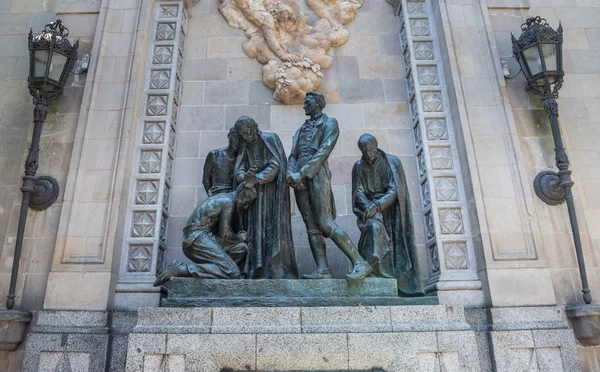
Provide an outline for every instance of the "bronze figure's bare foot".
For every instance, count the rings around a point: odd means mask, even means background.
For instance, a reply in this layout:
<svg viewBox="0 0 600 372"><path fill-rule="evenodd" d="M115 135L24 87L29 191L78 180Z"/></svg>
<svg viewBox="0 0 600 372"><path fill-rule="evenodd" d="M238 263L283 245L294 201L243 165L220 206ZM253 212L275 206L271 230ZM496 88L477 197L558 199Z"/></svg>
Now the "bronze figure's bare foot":
<svg viewBox="0 0 600 372"><path fill-rule="evenodd" d="M302 279L332 279L331 270L329 268L322 270L318 270L310 274L306 274L302 276Z"/></svg>
<svg viewBox="0 0 600 372"><path fill-rule="evenodd" d="M372 271L372 269L370 265L365 261L356 264L353 269L350 273L345 276L349 280L361 280L367 277Z"/></svg>
<svg viewBox="0 0 600 372"><path fill-rule="evenodd" d="M189 274L185 264L179 262L175 260L167 267L167 269L160 274L157 278L153 285L156 287L164 284L168 281L173 277L182 277L189 276Z"/></svg>

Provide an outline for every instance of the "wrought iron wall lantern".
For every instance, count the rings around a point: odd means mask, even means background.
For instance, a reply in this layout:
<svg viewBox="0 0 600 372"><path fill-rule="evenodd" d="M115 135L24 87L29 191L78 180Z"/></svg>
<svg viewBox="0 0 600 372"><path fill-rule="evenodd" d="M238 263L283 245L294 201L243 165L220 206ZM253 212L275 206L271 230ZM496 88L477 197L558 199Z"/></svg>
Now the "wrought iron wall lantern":
<svg viewBox="0 0 600 372"><path fill-rule="evenodd" d="M58 197L59 190L57 181L49 176L35 176L38 168L39 152L39 145L42 128L48 114L50 104L61 96L71 70L77 58L78 41L72 46L68 39L69 30L63 25L61 19L57 20L46 25L41 33L35 34L30 30L28 39L29 51L29 67L28 88L33 98L34 108L33 115L34 127L31 144L26 160L22 188L22 199L9 292L7 299L7 308L12 309L14 305L16 283L28 209L43 210L52 205Z"/></svg>
<svg viewBox="0 0 600 372"><path fill-rule="evenodd" d="M522 32L518 40L512 35L513 54L519 63L527 81L527 89L537 94L542 99L545 111L549 118L555 147L555 158L558 172L544 171L538 174L534 181L534 189L539 198L550 205L557 205L566 201L581 278L584 303L590 304L592 300L588 284L584 259L571 188L574 183L571 178L571 172L568 157L563 146L558 119L558 105L556 99L563 82L564 75L562 57L563 30L561 24L556 31L549 26L546 20L540 17L531 17L521 27Z"/></svg>

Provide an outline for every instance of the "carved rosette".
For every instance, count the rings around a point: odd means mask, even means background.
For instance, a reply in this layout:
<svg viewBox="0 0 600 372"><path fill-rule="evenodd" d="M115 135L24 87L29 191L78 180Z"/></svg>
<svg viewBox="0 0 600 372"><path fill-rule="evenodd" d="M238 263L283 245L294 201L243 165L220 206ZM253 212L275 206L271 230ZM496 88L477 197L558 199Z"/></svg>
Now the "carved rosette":
<svg viewBox="0 0 600 372"><path fill-rule="evenodd" d="M305 0L308 7L321 18L313 24L309 24L308 18L299 8L294 0L221 0L219 10L230 26L245 31L248 39L242 47L247 57L256 58L263 66L263 83L274 91L273 98L285 104L297 104L302 102L306 93L315 90L320 86L323 75L321 70L331 68L334 59L327 54L330 48L342 45L348 40L348 32L342 26L354 19L357 11L362 5L362 0L336 0L326 2L322 0Z"/></svg>

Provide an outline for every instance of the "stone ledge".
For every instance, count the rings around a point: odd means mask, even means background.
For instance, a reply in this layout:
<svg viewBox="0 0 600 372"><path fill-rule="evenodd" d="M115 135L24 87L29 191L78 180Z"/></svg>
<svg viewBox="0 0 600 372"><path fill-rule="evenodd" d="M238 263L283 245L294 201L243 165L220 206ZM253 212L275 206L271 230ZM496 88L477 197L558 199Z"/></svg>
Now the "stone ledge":
<svg viewBox="0 0 600 372"><path fill-rule="evenodd" d="M560 309L555 306L539 306L535 307L491 308L492 324L493 331L517 330L550 329L563 329L568 328Z"/></svg>
<svg viewBox="0 0 600 372"><path fill-rule="evenodd" d="M12 351L16 350L25 338L26 331L32 317L31 313L24 312L17 310L8 310L4 309L0 311L0 351Z"/></svg>
<svg viewBox="0 0 600 372"><path fill-rule="evenodd" d="M600 305L581 305L566 309L566 313L572 324L574 333L577 340L585 346L596 346L600 345Z"/></svg>
<svg viewBox="0 0 600 372"><path fill-rule="evenodd" d="M161 301L162 307L283 307L298 306L302 307L337 306L394 306L417 305L438 305L437 297L430 296L414 298L404 298L387 296L375 297L359 297L354 297L246 297L238 297L218 298L202 297L180 298L166 298Z"/></svg>
<svg viewBox="0 0 600 372"><path fill-rule="evenodd" d="M433 305L438 304L437 297L433 296L408 298L398 297L397 281L393 279L371 278L355 282L342 279L310 280L289 279L231 280L183 278L172 278L169 284L168 297L161 300L162 307L291 307L298 306L302 307L317 306L391 306L414 305Z"/></svg>
<svg viewBox="0 0 600 372"><path fill-rule="evenodd" d="M206 308L142 308L139 312L137 324L134 328L133 333L198 334L303 334L326 333L380 333L472 330L466 319L463 308L438 305L428 306L380 306L326 307L248 307L226 308L222 307Z"/></svg>
<svg viewBox="0 0 600 372"><path fill-rule="evenodd" d="M352 297L360 296L379 297L398 297L397 281L393 279L369 278L357 282L353 282L342 279L305 280L299 279L261 279L253 280L235 279L231 280L215 279L173 278L169 281L169 298L186 298L201 297L205 298L254 297Z"/></svg>
<svg viewBox="0 0 600 372"><path fill-rule="evenodd" d="M39 312L36 324L32 328L32 333L92 333L101 334L108 333L108 313L104 311L92 311L78 310L74 311L64 310L44 310Z"/></svg>

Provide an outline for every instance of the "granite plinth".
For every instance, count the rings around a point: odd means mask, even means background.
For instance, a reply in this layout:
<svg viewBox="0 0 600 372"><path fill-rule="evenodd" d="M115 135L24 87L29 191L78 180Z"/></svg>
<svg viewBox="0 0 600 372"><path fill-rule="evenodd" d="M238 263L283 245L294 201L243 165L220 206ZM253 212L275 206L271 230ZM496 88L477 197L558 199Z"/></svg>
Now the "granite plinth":
<svg viewBox="0 0 600 372"><path fill-rule="evenodd" d="M231 280L180 278L172 278L169 284L168 297L161 300L161 305L165 307L253 307L257 306L276 307L299 306L352 306L361 305L365 306L402 305L432 305L438 303L436 297L424 297L404 298L398 297L397 281L393 279L369 278L362 281L353 282L341 279L307 280L282 279L272 280L265 279L257 280Z"/></svg>
<svg viewBox="0 0 600 372"><path fill-rule="evenodd" d="M30 313L14 310L7 310L5 309L0 311L0 351L12 351L16 350L25 338L27 328L30 322L32 317Z"/></svg>
<svg viewBox="0 0 600 372"><path fill-rule="evenodd" d="M565 309L566 313L571 322L575 336L584 346L596 346L600 345L600 305L581 305Z"/></svg>

